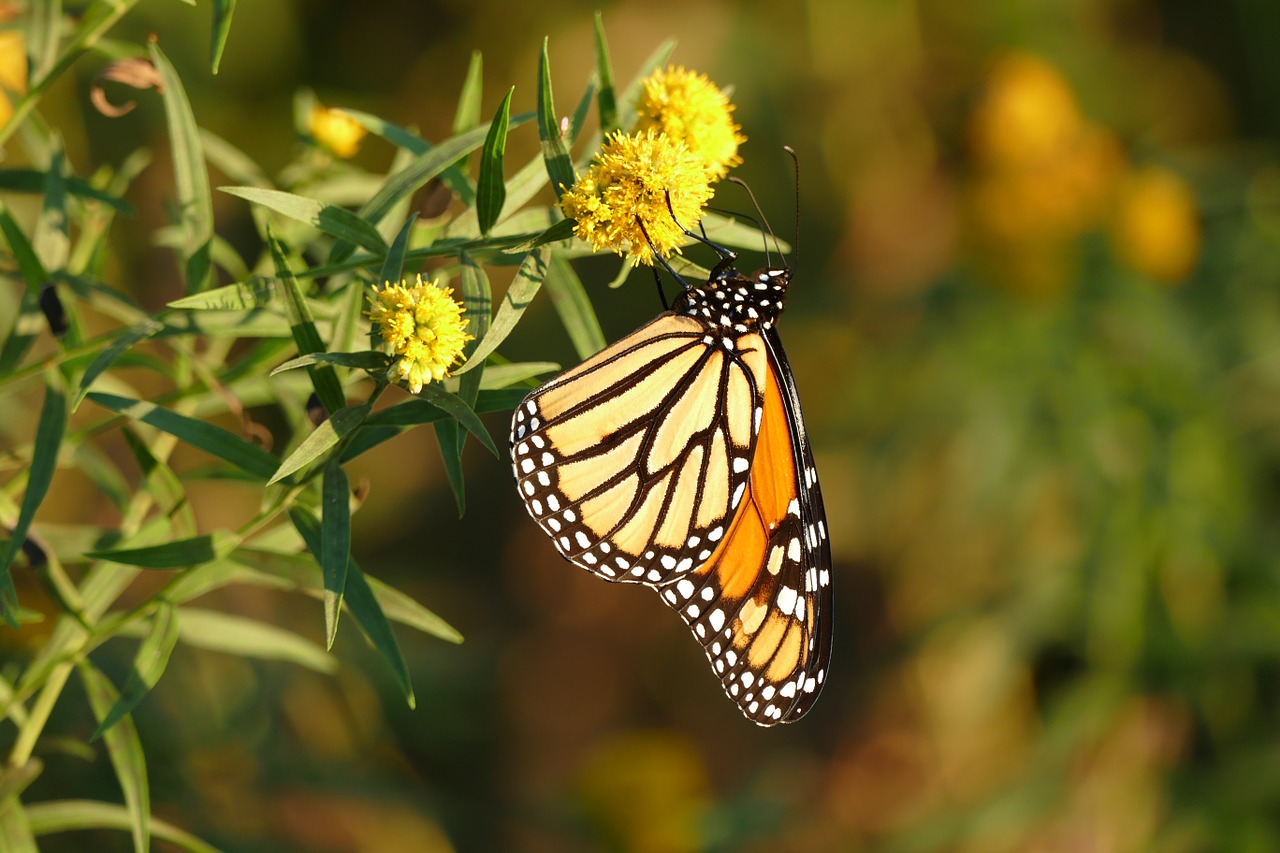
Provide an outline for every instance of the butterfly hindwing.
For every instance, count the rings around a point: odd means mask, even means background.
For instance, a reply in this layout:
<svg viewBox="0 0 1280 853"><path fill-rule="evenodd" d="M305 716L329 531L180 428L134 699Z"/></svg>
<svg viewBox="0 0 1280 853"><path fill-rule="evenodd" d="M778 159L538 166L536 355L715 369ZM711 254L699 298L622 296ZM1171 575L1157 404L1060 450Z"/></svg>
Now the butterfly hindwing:
<svg viewBox="0 0 1280 853"><path fill-rule="evenodd" d="M664 583L659 590L662 599L682 616L702 645L726 693L750 720L765 726L799 719L813 703L825 680L830 651L831 621L830 557L820 495L787 364L775 334L770 336L771 367L763 398L763 417L747 491L718 550L694 574Z"/></svg>

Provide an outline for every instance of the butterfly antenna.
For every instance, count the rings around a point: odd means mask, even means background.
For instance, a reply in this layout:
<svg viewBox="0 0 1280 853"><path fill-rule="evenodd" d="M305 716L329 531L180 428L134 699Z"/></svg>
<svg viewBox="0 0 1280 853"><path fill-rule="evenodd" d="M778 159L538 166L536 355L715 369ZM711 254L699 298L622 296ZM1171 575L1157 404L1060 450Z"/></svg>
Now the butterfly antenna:
<svg viewBox="0 0 1280 853"><path fill-rule="evenodd" d="M743 219L755 225L760 232L764 241L763 251L766 256L766 265L772 267L771 252L768 243L766 226L758 219L754 217L739 211L733 211L728 209L708 206L707 209L714 212L737 219Z"/></svg>
<svg viewBox="0 0 1280 853"><path fill-rule="evenodd" d="M799 169L798 156L795 150L789 145L784 145L784 150L793 158L794 170L795 196L795 233L793 251L794 249L795 266L798 266L799 256L799 234L800 212L800 200Z"/></svg>
<svg viewBox="0 0 1280 853"><path fill-rule="evenodd" d="M669 190L665 195L666 203L673 220L683 233L697 241L702 243L713 249L723 260L731 262L737 258L737 254L731 250L712 241L705 236L705 229L703 235L692 232L681 223L675 213L673 208Z"/></svg>
<svg viewBox="0 0 1280 853"><path fill-rule="evenodd" d="M753 192L747 183L734 175L726 180L742 187L747 193L760 219L756 224L764 223L761 231L773 240L775 249L782 258L785 266L786 262L785 253L782 252L773 229L769 224ZM766 254L768 263L768 250L766 241Z"/></svg>
<svg viewBox="0 0 1280 853"><path fill-rule="evenodd" d="M634 218L640 230L650 248L653 255L672 277L688 291L689 285L673 268L669 263L658 251L654 245L639 215ZM659 294L665 309L669 309L656 267L654 267L655 280L658 286Z"/></svg>

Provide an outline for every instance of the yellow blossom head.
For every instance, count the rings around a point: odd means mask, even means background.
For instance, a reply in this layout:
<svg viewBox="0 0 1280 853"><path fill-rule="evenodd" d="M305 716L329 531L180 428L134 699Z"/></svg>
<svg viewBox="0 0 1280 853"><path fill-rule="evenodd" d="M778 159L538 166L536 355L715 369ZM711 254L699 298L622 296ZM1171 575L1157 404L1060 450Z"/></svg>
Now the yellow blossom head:
<svg viewBox="0 0 1280 853"><path fill-rule="evenodd" d="M983 97L973 115L970 130L975 153L979 159L991 164L1016 165L1061 156L1062 150L1073 145L1084 123L1072 87L1053 66L1033 54L1015 53L1002 58L991 70Z"/></svg>
<svg viewBox="0 0 1280 853"><path fill-rule="evenodd" d="M341 158L353 157L358 151L363 138L367 135L367 130L348 114L340 110L315 104L308 115L308 130L315 142L335 156Z"/></svg>
<svg viewBox="0 0 1280 853"><path fill-rule="evenodd" d="M0 7L0 24L7 27L0 30L0 126L5 125L12 116L14 105L20 96L26 93L28 68L25 39L22 29L7 28L14 25L6 21L3 7Z"/></svg>
<svg viewBox="0 0 1280 853"><path fill-rule="evenodd" d="M737 147L746 140L731 115L734 108L724 93L702 74L674 66L658 70L644 80L642 94L637 105L637 131L646 131L652 129L683 142L693 154L703 160L711 174L712 181L724 178L728 169L741 163Z"/></svg>
<svg viewBox="0 0 1280 853"><path fill-rule="evenodd" d="M594 250L610 249L621 254L629 254L637 261L651 265L654 261L649 241L663 258L677 251L685 237L679 225L693 229L700 220L703 208L712 195L708 170L701 159L680 141L652 129L628 136L618 131L607 139L589 170L566 191L559 202L566 216L576 221L575 235L591 244ZM667 193L672 207L668 210ZM636 218L643 222L643 232Z"/></svg>
<svg viewBox="0 0 1280 853"><path fill-rule="evenodd" d="M465 331L467 324L463 306L452 298L450 289L442 289L432 282L424 282L419 274L414 285L386 283L381 289L374 288L368 315L377 328L386 353L396 358L390 373L400 381L405 382L413 393L418 393L425 384L445 378L451 368L461 357L466 341L473 339Z"/></svg>
<svg viewBox="0 0 1280 853"><path fill-rule="evenodd" d="M1196 203L1191 190L1180 176L1165 168L1153 166L1136 171L1125 179L1119 190L1112 230L1112 241L1119 256L1132 268L1159 281L1174 284L1184 279L1194 267L1199 250L1200 235Z"/></svg>

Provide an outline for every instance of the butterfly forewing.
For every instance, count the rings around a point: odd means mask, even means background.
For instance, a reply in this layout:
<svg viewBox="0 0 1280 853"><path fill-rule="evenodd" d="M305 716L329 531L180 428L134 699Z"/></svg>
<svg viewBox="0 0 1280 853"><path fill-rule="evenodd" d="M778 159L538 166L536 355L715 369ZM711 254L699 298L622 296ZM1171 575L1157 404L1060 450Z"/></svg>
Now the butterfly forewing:
<svg viewBox="0 0 1280 853"><path fill-rule="evenodd" d="M767 726L800 718L812 704L825 681L830 645L830 559L820 496L804 432L795 431L788 409L788 389L793 388L780 345L774 349L780 370L770 372L763 399L763 417L746 496L736 511L722 542L706 563L692 575L667 582L659 590L663 600L682 616L706 651L709 660L727 694L750 720Z"/></svg>
<svg viewBox="0 0 1280 853"><path fill-rule="evenodd" d="M568 560L606 579L654 583L692 571L709 557L724 533L725 523L745 491L758 425L757 412L767 368L763 340L757 334L726 347L706 334L703 324L687 316L666 314L531 393L517 410L512 425L512 459L519 490L531 514Z"/></svg>

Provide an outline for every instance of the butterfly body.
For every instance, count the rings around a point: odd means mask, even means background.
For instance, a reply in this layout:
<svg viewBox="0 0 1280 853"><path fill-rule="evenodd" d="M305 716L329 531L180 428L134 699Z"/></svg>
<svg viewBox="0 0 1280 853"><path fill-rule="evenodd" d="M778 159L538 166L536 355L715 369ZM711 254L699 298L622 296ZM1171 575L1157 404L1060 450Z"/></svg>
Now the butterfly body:
<svg viewBox="0 0 1280 853"><path fill-rule="evenodd" d="M566 559L606 580L650 585L690 626L727 693L748 718L764 726L793 721L807 712L825 680L831 635L830 553L822 501L793 378L776 326L791 278L788 269L767 269L746 277L723 265L702 285L685 289L666 313L529 394L513 417L510 449L519 492L531 515Z"/></svg>

